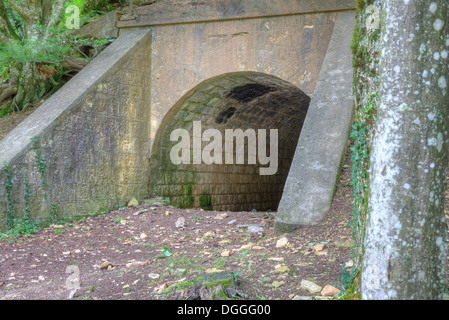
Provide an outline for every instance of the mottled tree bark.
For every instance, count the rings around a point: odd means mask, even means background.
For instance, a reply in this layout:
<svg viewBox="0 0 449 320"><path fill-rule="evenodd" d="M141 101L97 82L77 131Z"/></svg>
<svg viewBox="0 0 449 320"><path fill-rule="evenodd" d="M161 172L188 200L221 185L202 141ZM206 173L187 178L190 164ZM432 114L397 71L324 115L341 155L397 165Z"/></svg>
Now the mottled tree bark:
<svg viewBox="0 0 449 320"><path fill-rule="evenodd" d="M448 0L384 0L381 9L381 32L380 83L374 139L371 153L368 210L362 271L362 299L441 299L443 295L447 252L447 227L444 210L448 156L449 96L447 90L449 52Z"/></svg>
<svg viewBox="0 0 449 320"><path fill-rule="evenodd" d="M0 42L7 47L11 40L30 41L37 43L46 43L51 35L51 29L54 28L59 21L63 12L65 0L47 1L28 1L6 0L12 8L20 15L23 20L23 29L20 34L12 26L14 18L6 8L4 1L0 1ZM16 107L20 110L25 109L30 105L38 100L43 93L42 87L44 86L45 81L40 74L36 62L28 61L19 66L20 74L18 81L18 88L17 93L13 100Z"/></svg>

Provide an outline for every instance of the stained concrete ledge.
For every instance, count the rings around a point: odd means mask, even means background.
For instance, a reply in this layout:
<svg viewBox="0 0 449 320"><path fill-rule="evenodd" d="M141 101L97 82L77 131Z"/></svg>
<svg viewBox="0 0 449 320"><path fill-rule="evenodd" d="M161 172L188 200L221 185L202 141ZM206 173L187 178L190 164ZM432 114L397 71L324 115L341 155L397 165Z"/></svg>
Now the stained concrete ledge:
<svg viewBox="0 0 449 320"><path fill-rule="evenodd" d="M85 25L79 29L74 30L73 33L75 36L79 36L88 37L99 39L104 38L118 38L118 28L116 27L116 23L119 16L118 10L114 10L101 17L94 20Z"/></svg>
<svg viewBox="0 0 449 320"><path fill-rule="evenodd" d="M277 233L287 232L300 226L316 223L329 211L333 196L342 158L344 153L353 117L352 72L352 54L350 50L350 45L355 24L355 14L351 12L339 13L318 80L303 127L278 209L278 213L275 223L275 229Z"/></svg>
<svg viewBox="0 0 449 320"><path fill-rule="evenodd" d="M122 28L163 25L184 23L217 21L280 16L325 12L334 12L344 10L355 10L356 1L352 0L260 0L256 1L228 0L202 1L183 0L165 3L163 2L135 8L132 16L127 15L122 17L122 21L117 21L117 27Z"/></svg>

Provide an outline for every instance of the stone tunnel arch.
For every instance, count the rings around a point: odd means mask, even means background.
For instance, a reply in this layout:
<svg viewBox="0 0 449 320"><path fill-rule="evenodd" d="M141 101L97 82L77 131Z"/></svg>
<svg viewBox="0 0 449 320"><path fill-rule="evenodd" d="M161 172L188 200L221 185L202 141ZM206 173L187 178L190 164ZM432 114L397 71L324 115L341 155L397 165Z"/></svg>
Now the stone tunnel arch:
<svg viewBox="0 0 449 320"><path fill-rule="evenodd" d="M184 95L168 112L161 123L156 135L150 157L149 193L170 198L172 204L179 207L200 207L207 209L236 211L243 210L276 210L279 203L305 117L309 106L310 98L296 86L275 76L254 72L238 72L220 75L204 81ZM255 150L248 147L248 139L244 138L244 164L236 164L238 149L236 138L233 142L233 164L225 161L225 129L241 129L244 133L248 129L254 129L256 137L260 141L259 129L266 129L266 156L270 154L270 129L277 129L278 139L278 166L275 174L260 174L259 168L269 166L260 163L258 154L256 164L248 158L250 150ZM194 128L194 121L198 132L198 122L203 133L208 129L217 129L222 135L222 164L198 162L194 163ZM178 144L178 140L172 141L170 135L176 129L185 129L189 134L191 152L188 163L173 164L169 155L174 146ZM201 146L201 150L211 143L206 139ZM221 142L212 138L210 141Z"/></svg>

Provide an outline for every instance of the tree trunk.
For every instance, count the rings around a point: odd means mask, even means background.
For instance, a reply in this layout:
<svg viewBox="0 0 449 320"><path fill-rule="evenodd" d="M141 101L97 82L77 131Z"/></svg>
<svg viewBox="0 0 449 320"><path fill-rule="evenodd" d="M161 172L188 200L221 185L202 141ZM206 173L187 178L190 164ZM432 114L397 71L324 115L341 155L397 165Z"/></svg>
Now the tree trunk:
<svg viewBox="0 0 449 320"><path fill-rule="evenodd" d="M368 210L362 271L362 299L442 299L445 282L445 266L447 254L447 227L444 211L448 154L449 102L447 88L449 40L448 15L448 0L406 0L402 1L384 0L381 10L381 32L380 83L375 132L371 156Z"/></svg>
<svg viewBox="0 0 449 320"><path fill-rule="evenodd" d="M18 81L18 91L13 101L15 106L17 107L19 111L23 111L36 102L43 94L45 90L45 81L40 74L36 62L32 61L29 61L22 64ZM46 39L42 37L42 33L39 27L39 16L37 11L29 15L29 24L24 27L25 38L32 43L42 43L46 41ZM38 49L34 48L32 52L32 56L36 56L39 54Z"/></svg>
<svg viewBox="0 0 449 320"><path fill-rule="evenodd" d="M25 110L34 103L42 96L45 91L45 81L42 77L37 67L36 63L32 62L26 62L23 66L20 74L17 93L14 99L14 104L21 110Z"/></svg>

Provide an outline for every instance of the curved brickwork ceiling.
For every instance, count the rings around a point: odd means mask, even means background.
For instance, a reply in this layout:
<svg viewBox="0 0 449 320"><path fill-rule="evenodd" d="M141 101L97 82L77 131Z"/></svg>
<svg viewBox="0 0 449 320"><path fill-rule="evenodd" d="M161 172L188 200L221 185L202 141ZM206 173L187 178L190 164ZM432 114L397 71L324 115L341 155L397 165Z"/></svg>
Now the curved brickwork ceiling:
<svg viewBox="0 0 449 320"><path fill-rule="evenodd" d="M216 210L273 210L277 209L310 100L306 94L292 84L271 75L253 72L238 72L215 77L205 81L189 92L176 104L172 107L165 117L157 133L150 160L150 192L171 198L172 204L182 207L203 207L207 209L211 207ZM270 165L262 165L258 154L254 165L248 158L248 140L244 138L244 164L236 164L238 149L234 140L233 153L233 164L229 164L229 157L225 151L225 129L240 129L244 132L248 129L253 129L256 134L256 139L260 140L259 129L266 129L266 156L270 154L270 129L278 129L278 168L275 174L260 174L259 169ZM200 122L202 134L208 129L216 129L220 131L222 139L222 164L193 163L193 134L194 121L197 129ZM190 135L190 163L173 164L170 157L171 150L181 140L171 141L170 136L175 129L186 129ZM201 144L201 151L215 139L207 140Z"/></svg>

